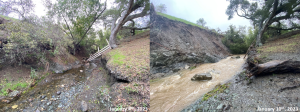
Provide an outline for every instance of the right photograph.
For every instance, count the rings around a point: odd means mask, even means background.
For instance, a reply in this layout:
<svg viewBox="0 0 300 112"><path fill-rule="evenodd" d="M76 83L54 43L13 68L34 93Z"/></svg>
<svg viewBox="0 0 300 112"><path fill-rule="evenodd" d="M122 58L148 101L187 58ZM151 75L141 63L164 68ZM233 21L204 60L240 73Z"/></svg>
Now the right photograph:
<svg viewBox="0 0 300 112"><path fill-rule="evenodd" d="M300 103L299 98L300 92L300 0L228 0L224 1L216 0L191 0L187 1L177 0L151 0L150 11L150 109L151 112L237 112L270 111L274 112L289 111L299 111Z"/></svg>

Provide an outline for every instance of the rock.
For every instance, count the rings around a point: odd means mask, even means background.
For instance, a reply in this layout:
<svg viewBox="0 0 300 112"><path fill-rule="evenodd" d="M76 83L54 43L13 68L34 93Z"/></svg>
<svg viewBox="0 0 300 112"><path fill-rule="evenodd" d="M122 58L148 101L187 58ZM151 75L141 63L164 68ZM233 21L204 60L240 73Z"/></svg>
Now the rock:
<svg viewBox="0 0 300 112"><path fill-rule="evenodd" d="M0 101L8 104L11 102L8 100L2 100Z"/></svg>
<svg viewBox="0 0 300 112"><path fill-rule="evenodd" d="M87 103L84 101L82 101L81 104L81 109L83 112L87 112L88 108L87 107Z"/></svg>
<svg viewBox="0 0 300 112"><path fill-rule="evenodd" d="M38 109L34 112L40 112Z"/></svg>
<svg viewBox="0 0 300 112"><path fill-rule="evenodd" d="M91 67L94 68L98 67L97 66L95 63L91 63Z"/></svg>
<svg viewBox="0 0 300 112"><path fill-rule="evenodd" d="M61 91L57 91L56 94L59 95L61 94Z"/></svg>
<svg viewBox="0 0 300 112"><path fill-rule="evenodd" d="M20 95L20 92L15 90L16 91L14 91L8 94L10 95L7 96L12 97L16 97L19 93Z"/></svg>
<svg viewBox="0 0 300 112"><path fill-rule="evenodd" d="M196 81L207 80L211 80L212 79L212 75L209 73L201 73L199 74L195 74L191 79L192 81Z"/></svg>
<svg viewBox="0 0 300 112"><path fill-rule="evenodd" d="M31 102L34 100L30 99L27 101Z"/></svg>
<svg viewBox="0 0 300 112"><path fill-rule="evenodd" d="M216 109L220 110L224 110L222 109L226 106L225 105L221 103L222 104L218 105Z"/></svg>
<svg viewBox="0 0 300 112"><path fill-rule="evenodd" d="M175 54L175 51L169 51L167 52L163 52L163 55L167 57L169 57Z"/></svg>
<svg viewBox="0 0 300 112"><path fill-rule="evenodd" d="M17 108L19 106L17 105L13 105L12 108L13 109Z"/></svg>
<svg viewBox="0 0 300 112"><path fill-rule="evenodd" d="M51 105L52 102L50 100L47 104L48 106Z"/></svg>
<svg viewBox="0 0 300 112"><path fill-rule="evenodd" d="M47 96L43 95L39 98L43 99Z"/></svg>
<svg viewBox="0 0 300 112"><path fill-rule="evenodd" d="M90 63L87 63L83 66L88 67L90 66Z"/></svg>
<svg viewBox="0 0 300 112"><path fill-rule="evenodd" d="M63 106L64 105L60 104L59 103L58 108L62 108Z"/></svg>
<svg viewBox="0 0 300 112"><path fill-rule="evenodd" d="M224 91L227 95L229 92L229 90L227 89Z"/></svg>
<svg viewBox="0 0 300 112"><path fill-rule="evenodd" d="M190 66L186 65L185 64L185 69L189 69Z"/></svg>
<svg viewBox="0 0 300 112"><path fill-rule="evenodd" d="M83 70L80 70L80 72L83 72Z"/></svg>
<svg viewBox="0 0 300 112"><path fill-rule="evenodd" d="M232 55L231 59L239 59L241 57L239 56L235 56L237 57L233 56Z"/></svg>

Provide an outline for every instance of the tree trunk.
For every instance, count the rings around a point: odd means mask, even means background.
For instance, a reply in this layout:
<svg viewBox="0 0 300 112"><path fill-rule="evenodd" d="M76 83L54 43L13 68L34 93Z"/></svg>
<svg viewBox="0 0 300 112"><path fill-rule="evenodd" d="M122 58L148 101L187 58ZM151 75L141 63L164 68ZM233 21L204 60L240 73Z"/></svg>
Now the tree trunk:
<svg viewBox="0 0 300 112"><path fill-rule="evenodd" d="M269 18L262 19L259 26L259 33L256 40L256 46L258 47L262 46L261 39L264 32L268 26L272 23L271 20L272 19L275 17L277 8L278 6L278 0L274 0L273 9L271 13L268 17ZM264 20L266 20L265 23L264 22L263 24Z"/></svg>
<svg viewBox="0 0 300 112"><path fill-rule="evenodd" d="M109 38L109 43L112 48L116 48L117 47L116 42L116 36L118 32L122 26L124 22L127 17L131 12L131 9L133 5L133 0L130 0L129 4L128 9L125 14L121 17L116 25L113 25L116 23L113 23L112 28L111 34Z"/></svg>
<svg viewBox="0 0 300 112"><path fill-rule="evenodd" d="M287 60L283 61L277 60L273 60L275 61L266 62L268 63L259 64L251 69L250 71L251 75L249 76L255 76L264 74L277 73L300 73L300 61L295 61Z"/></svg>

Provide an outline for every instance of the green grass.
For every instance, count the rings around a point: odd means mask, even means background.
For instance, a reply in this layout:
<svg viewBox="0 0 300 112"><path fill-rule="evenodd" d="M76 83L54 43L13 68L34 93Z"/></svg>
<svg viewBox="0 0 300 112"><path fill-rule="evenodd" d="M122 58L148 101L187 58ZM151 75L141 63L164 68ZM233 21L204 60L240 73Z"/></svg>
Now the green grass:
<svg viewBox="0 0 300 112"><path fill-rule="evenodd" d="M223 91L228 88L229 84L225 84L223 85L216 85L216 87L211 91L205 94L203 98L202 97L202 101L206 101L207 100L211 97L217 94L225 92Z"/></svg>
<svg viewBox="0 0 300 112"><path fill-rule="evenodd" d="M137 30L135 31L135 35L137 35L147 31L149 31L149 29L146 29L142 30Z"/></svg>
<svg viewBox="0 0 300 112"><path fill-rule="evenodd" d="M26 88L28 85L28 83L24 82L19 82L15 84L9 83L4 83L0 84L1 87L2 85L2 88L0 92L1 97L2 96L4 96L8 95L7 90L7 89L11 89L13 91L19 88ZM4 80L3 82L5 82Z"/></svg>
<svg viewBox="0 0 300 112"><path fill-rule="evenodd" d="M17 20L19 20L11 17L10 17L2 15L0 15L0 17L1 17L7 20L15 20L13 21Z"/></svg>
<svg viewBox="0 0 300 112"><path fill-rule="evenodd" d="M203 29L207 29L204 27L189 21L183 19L168 15L163 13L157 12L157 14L168 18L169 19L182 22L190 25L196 26Z"/></svg>
<svg viewBox="0 0 300 112"><path fill-rule="evenodd" d="M172 20L183 22L183 23L188 24L190 25L200 27L198 28L209 30L219 35L221 35L215 31L211 30L197 24L183 19L179 18L173 16L158 12L156 12L157 14Z"/></svg>
<svg viewBox="0 0 300 112"><path fill-rule="evenodd" d="M113 64L122 65L124 64L125 55L124 55L120 52L116 50L117 51L109 52L110 57L111 55L111 59L113 63Z"/></svg>

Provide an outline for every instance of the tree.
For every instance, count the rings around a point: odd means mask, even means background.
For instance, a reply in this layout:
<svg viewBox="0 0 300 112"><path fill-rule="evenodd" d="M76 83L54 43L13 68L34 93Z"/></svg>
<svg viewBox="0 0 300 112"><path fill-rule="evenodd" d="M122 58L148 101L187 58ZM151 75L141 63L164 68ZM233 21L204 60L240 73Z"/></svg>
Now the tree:
<svg viewBox="0 0 300 112"><path fill-rule="evenodd" d="M11 13L16 13L19 17L20 18L26 21L30 14L32 13L35 6L35 5L32 0L9 0L5 2L0 1L0 14L7 15Z"/></svg>
<svg viewBox="0 0 300 112"><path fill-rule="evenodd" d="M151 27L147 26L143 28L138 28L134 27L124 26L126 22L131 21L137 18L143 17L147 15L149 15L150 11L148 10L150 9L149 0L128 0L130 1L124 0L116 0L117 7L113 8L106 13L108 15L113 18L109 21L111 21L111 34L109 38L109 42L112 48L113 48L117 47L116 42L116 37L119 30L123 28L132 29L136 29L140 30L141 29L146 29Z"/></svg>
<svg viewBox="0 0 300 112"><path fill-rule="evenodd" d="M243 28L245 27L241 26L237 29L234 25L230 25L228 30L226 31L225 36L222 40L223 44L230 49L231 53L236 54L241 54L246 52L247 50L247 45L244 38L245 38L245 32Z"/></svg>
<svg viewBox="0 0 300 112"><path fill-rule="evenodd" d="M155 8L157 12L165 13L166 11L166 5L164 4L159 4L161 5L157 5Z"/></svg>
<svg viewBox="0 0 300 112"><path fill-rule="evenodd" d="M206 23L203 18L201 18L197 20L196 23L201 26L205 27Z"/></svg>
<svg viewBox="0 0 300 112"><path fill-rule="evenodd" d="M298 0L266 0L263 2L259 2L260 4L257 2L251 3L247 0L230 0L230 4L227 8L226 13L229 17L228 19L229 19L233 18L234 14L236 14L241 17L243 17L250 20L254 26L258 26L258 33L256 37L256 46L261 46L262 44L261 40L264 33L266 31L269 29L291 30L292 30L300 28L299 24L296 23L296 21L299 21L300 17L300 1ZM275 24L288 24L289 28L284 28L272 27L269 25Z"/></svg>
<svg viewBox="0 0 300 112"><path fill-rule="evenodd" d="M52 17L57 17L57 19L62 21L58 21L58 24L60 24L62 28L62 29L68 36L74 40L73 42L74 46L74 52L75 54L75 50L83 40L87 37L88 33L92 28L94 24L101 16L106 9L106 0L105 3L101 3L101 1L97 0L59 0L55 2L57 3L52 4L51 0L45 0L45 4L48 9L48 15Z"/></svg>

